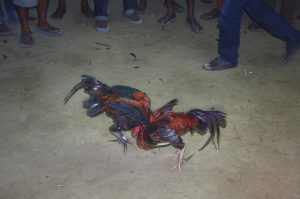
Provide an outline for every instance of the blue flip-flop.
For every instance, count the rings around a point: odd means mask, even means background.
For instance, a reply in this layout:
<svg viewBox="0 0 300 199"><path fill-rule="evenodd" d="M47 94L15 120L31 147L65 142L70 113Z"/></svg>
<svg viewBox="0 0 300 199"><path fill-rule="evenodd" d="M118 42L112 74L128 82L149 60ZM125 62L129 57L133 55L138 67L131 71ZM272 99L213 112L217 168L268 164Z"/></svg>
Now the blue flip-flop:
<svg viewBox="0 0 300 199"><path fill-rule="evenodd" d="M52 28L54 29L48 28L36 28L35 31L36 32L43 34L47 36L58 36L62 34L63 32L64 31L58 28Z"/></svg>

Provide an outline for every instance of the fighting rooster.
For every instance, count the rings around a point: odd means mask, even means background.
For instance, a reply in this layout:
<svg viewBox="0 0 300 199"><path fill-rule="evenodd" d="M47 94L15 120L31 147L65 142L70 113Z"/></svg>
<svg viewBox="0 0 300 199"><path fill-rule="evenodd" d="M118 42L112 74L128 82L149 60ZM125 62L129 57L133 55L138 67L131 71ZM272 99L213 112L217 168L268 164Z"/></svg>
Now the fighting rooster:
<svg viewBox="0 0 300 199"><path fill-rule="evenodd" d="M171 108L163 114L151 115L150 120L150 125L139 125L132 129L132 134L136 139L138 147L146 150L161 146L172 145L177 149L174 157L177 163L176 163L175 167L178 167L179 171L181 166L185 149L185 144L182 139L181 136L189 131L192 135L195 131L203 136L208 129L210 136L203 146L199 150L204 149L211 141L214 145L216 149L219 145L220 127L225 128L226 126L226 114L222 112L214 110L205 111L198 109L193 109L186 112L171 112ZM170 107L173 107L174 103L169 103ZM216 137L217 145L215 142L215 136Z"/></svg>
<svg viewBox="0 0 300 199"><path fill-rule="evenodd" d="M147 126L149 125L150 111L150 100L147 94L137 89L131 87L123 86L118 85L110 87L91 76L86 75L82 75L82 80L71 89L67 95L64 100L65 105L68 101L78 90L83 89L90 97L83 102L83 106L87 111L87 116L93 117L100 114L104 112L111 118L113 119L114 124L108 128L110 131L119 141L123 146L125 152L127 148L128 139L123 135L122 131L128 131L135 127L140 125ZM159 113L169 109L164 109L156 112L158 117Z"/></svg>

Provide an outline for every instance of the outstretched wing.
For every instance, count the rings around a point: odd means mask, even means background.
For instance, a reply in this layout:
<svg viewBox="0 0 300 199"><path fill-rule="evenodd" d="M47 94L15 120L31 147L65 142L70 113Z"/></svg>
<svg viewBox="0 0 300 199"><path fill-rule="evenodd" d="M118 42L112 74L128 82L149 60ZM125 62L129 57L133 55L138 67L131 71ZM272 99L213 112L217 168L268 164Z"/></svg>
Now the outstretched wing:
<svg viewBox="0 0 300 199"><path fill-rule="evenodd" d="M178 104L178 100L176 99L174 99L170 101L164 105L160 108L156 110L152 113L152 117L151 119L152 121L157 120L159 120L162 116L163 118L164 114L171 112L174 106L176 106Z"/></svg>

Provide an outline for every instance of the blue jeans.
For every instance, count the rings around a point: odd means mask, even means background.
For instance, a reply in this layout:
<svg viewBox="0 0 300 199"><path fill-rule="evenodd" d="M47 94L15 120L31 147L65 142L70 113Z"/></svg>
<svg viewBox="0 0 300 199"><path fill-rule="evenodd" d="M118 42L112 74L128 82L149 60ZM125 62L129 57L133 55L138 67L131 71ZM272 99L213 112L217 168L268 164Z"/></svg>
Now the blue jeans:
<svg viewBox="0 0 300 199"><path fill-rule="evenodd" d="M96 20L99 19L107 19L108 15L107 11L108 5L108 0L94 0L94 15ZM123 0L123 12L126 16L126 14L130 14L135 12L136 4L137 4L136 0Z"/></svg>
<svg viewBox="0 0 300 199"><path fill-rule="evenodd" d="M16 11L15 6L12 1L13 0L3 0L6 12L8 17L11 21L15 21L19 19L18 18ZM4 23L4 19L5 15L3 10L2 7L2 1L0 1L0 24L3 24Z"/></svg>
<svg viewBox="0 0 300 199"><path fill-rule="evenodd" d="M240 27L243 10L245 10L250 17L258 24L271 34L276 37L284 41L288 42L292 42L300 39L300 32L295 29L291 26L281 17L263 0L224 0L224 2L219 20L219 37L218 52L220 56L235 65L237 64L238 60L238 50L240 43Z"/></svg>

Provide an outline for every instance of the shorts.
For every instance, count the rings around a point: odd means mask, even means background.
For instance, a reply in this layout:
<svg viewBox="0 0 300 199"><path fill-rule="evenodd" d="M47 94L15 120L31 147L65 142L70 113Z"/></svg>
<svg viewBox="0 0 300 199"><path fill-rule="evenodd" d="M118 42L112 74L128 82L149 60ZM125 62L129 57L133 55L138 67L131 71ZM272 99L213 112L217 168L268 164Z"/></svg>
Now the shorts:
<svg viewBox="0 0 300 199"><path fill-rule="evenodd" d="M34 7L38 4L38 0L13 0L13 3L18 6L23 7Z"/></svg>

